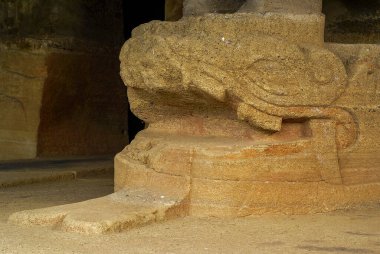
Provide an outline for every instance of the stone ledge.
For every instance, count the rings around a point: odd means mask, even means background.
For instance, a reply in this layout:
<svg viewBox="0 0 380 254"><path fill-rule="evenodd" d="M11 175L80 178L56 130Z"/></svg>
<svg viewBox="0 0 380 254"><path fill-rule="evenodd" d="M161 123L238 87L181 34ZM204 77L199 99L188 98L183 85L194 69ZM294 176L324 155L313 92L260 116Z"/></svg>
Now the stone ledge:
<svg viewBox="0 0 380 254"><path fill-rule="evenodd" d="M68 180L74 180L80 177L84 177L102 174L113 174L113 164L112 160L104 159L95 159L79 160L66 160L66 164L64 160L36 160L16 161L8 162L0 164L0 189L4 188L24 185L44 182L48 182Z"/></svg>

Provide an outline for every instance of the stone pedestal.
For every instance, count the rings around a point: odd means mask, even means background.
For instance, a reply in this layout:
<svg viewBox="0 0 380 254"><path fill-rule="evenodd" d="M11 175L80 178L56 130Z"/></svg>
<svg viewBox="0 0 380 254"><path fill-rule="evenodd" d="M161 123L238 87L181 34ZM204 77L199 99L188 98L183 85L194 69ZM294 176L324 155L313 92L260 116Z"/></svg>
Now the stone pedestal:
<svg viewBox="0 0 380 254"><path fill-rule="evenodd" d="M151 22L134 30L133 38L126 42L121 52L121 76L128 87L128 95L132 111L147 123L148 128L138 134L135 140L115 157L115 193L103 198L65 206L17 213L9 217L12 222L27 224L49 224L64 230L88 233L112 232L156 221L189 215L200 216L237 217L259 214L302 214L378 205L380 195L380 139L377 135L380 127L379 107L380 47L376 45L356 45L324 44L323 39L324 17L318 13L289 13L291 2L286 0L281 11L262 13L206 14L202 16L186 17L177 22Z"/></svg>

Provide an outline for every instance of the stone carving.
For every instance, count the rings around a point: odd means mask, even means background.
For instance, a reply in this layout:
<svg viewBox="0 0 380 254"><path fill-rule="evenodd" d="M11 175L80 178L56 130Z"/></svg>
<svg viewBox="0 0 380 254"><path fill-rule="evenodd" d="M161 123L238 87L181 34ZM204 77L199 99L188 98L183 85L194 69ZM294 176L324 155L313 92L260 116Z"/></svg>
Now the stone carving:
<svg viewBox="0 0 380 254"><path fill-rule="evenodd" d="M324 17L316 12L284 1L281 9L268 13L211 14L186 17L177 22L151 22L134 30L133 38L126 43L121 52L121 75L128 88L128 96L133 112L147 123L148 128L139 133L134 141L115 157L115 193L107 197L59 207L14 213L9 221L25 224L48 224L69 231L92 233L115 232L141 224L189 215L226 217L270 213L295 214L329 211L378 203L380 194L379 157L380 150L378 133L380 126L378 83L380 49L379 45L325 45L323 41ZM315 4L316 11L320 6L320 1L304 1ZM301 8L302 12L290 11Z"/></svg>
<svg viewBox="0 0 380 254"><path fill-rule="evenodd" d="M125 67L122 72L124 82L134 89L159 92L161 90L174 94L191 97L203 96L225 104L234 109L237 115L238 119L247 121L256 127L268 130L279 131L283 119L318 118L332 118L339 124L344 124L346 128L338 130L343 132L347 131L349 142L353 142L355 131L355 125L348 112L335 108L326 108L344 92L346 85L346 74L342 62L331 52L321 47L304 45L298 45L273 37L253 34L231 41L227 38L216 35L191 35L171 34L166 31L159 31L157 35L154 29L148 29L149 32L143 31L135 31L135 37L128 41L123 48L121 55L126 57L122 59ZM347 146L343 140L338 140L340 146ZM149 56L146 52L153 52Z"/></svg>

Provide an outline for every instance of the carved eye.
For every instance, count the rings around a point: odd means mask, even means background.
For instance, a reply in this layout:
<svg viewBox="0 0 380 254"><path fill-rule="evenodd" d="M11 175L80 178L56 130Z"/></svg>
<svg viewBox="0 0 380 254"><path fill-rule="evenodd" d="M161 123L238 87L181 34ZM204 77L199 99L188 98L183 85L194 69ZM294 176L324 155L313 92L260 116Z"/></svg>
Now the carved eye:
<svg viewBox="0 0 380 254"><path fill-rule="evenodd" d="M247 74L248 78L252 81L252 84L260 88L266 92L275 95L281 96L285 96L294 95L299 93L299 80L302 75L297 68L292 68L286 64L283 60L262 59L257 61L251 65L249 69Z"/></svg>
<svg viewBox="0 0 380 254"><path fill-rule="evenodd" d="M334 72L333 70L335 69L331 62L333 60L330 55L327 55L323 50L322 52L318 51L312 51L310 55L310 60L309 69L311 72L312 79L318 83L320 85L327 85L332 83L333 82Z"/></svg>
<svg viewBox="0 0 380 254"><path fill-rule="evenodd" d="M313 75L317 82L318 81L321 85L325 85L327 84L331 81L333 77L333 73L331 69L325 66L325 67L320 66L319 68L317 67L313 67L314 71Z"/></svg>

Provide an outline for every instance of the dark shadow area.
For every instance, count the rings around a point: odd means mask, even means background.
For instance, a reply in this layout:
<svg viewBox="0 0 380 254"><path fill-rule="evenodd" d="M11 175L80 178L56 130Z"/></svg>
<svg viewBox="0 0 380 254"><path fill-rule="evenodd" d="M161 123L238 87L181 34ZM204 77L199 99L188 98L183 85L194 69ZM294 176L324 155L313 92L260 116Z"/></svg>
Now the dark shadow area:
<svg viewBox="0 0 380 254"><path fill-rule="evenodd" d="M86 46L89 42L95 42L102 47L119 47L122 36L122 17L121 0L112 1L100 0L86 1L88 0L21 0L0 0L0 35L1 39L13 39L32 38L40 40L48 38L53 38L54 42L59 48L66 47L61 43L69 38L76 38L74 44L84 40Z"/></svg>
<svg viewBox="0 0 380 254"><path fill-rule="evenodd" d="M28 160L6 161L0 162L0 171L15 170L15 169L19 170L24 169L30 170L37 169L39 170L44 169L51 170L52 168L56 169L56 168L72 166L73 165L83 164L85 165L92 162L99 162L112 161L113 157L111 156L102 156L100 157L83 157L68 159L34 159Z"/></svg>
<svg viewBox="0 0 380 254"><path fill-rule="evenodd" d="M323 0L323 12L326 16L326 27L325 40L326 42L347 43L369 43L376 44L380 43L380 0L363 0L359 1L355 0Z"/></svg>
<svg viewBox="0 0 380 254"><path fill-rule="evenodd" d="M116 54L100 54L96 52L73 54L55 52L49 54L46 59L47 75L45 81L40 112L40 120L38 136L38 156L46 158L64 156L81 156L114 154L122 150L128 142L128 137L124 133L127 128L127 113L126 90L119 76L119 62Z"/></svg>
<svg viewBox="0 0 380 254"><path fill-rule="evenodd" d="M6 109L5 120L7 124L0 124L0 130L7 133L10 142L0 142L0 146L7 147L3 144L10 144L8 150L0 153L5 159L50 158L61 158L77 156L89 156L115 154L123 149L128 142L127 104L126 89L119 75L120 66L118 56L124 40L122 6L122 0L0 0L0 42L1 46L0 63L0 74L6 73L6 76L0 75L0 97L1 115Z"/></svg>
<svg viewBox="0 0 380 254"><path fill-rule="evenodd" d="M131 37L131 33L133 29L141 24L146 23L153 20L165 20L165 0L158 0L146 2L142 1L135 1L123 0L124 26L124 31L125 41ZM144 129L145 125L143 121L138 118L129 110L128 113L128 132L129 140L132 141L138 132Z"/></svg>

